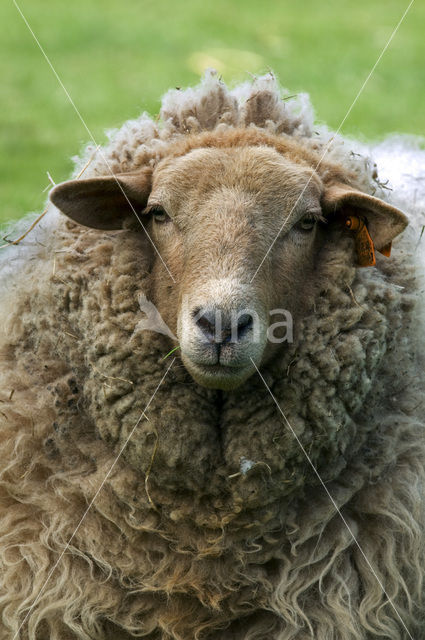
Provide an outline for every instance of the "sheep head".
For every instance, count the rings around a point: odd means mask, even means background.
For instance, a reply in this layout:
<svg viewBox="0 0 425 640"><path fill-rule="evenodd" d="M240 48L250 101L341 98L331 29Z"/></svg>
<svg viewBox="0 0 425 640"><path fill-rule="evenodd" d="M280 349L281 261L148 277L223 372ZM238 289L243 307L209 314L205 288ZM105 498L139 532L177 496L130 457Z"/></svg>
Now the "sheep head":
<svg viewBox="0 0 425 640"><path fill-rule="evenodd" d="M327 259L326 243L346 240L347 233L342 222L353 213L364 219L377 250L384 249L407 225L406 217L395 208L350 186L350 175L345 183L341 179L341 170L324 165L318 168L316 155L306 153L292 141L283 151L281 142L273 146L267 136L253 144L235 144L234 133L231 144L214 144L210 133L209 144L180 144L153 168L146 167L134 172L115 176L69 181L54 188L51 193L53 203L77 223L100 229L120 229L127 215L140 215L156 248L153 259L154 301L162 317L179 340L182 360L195 381L207 387L230 390L245 381L259 365L269 360L288 338L288 333L312 306ZM353 251L347 253L347 261L355 259ZM173 285L167 269L176 281Z"/></svg>

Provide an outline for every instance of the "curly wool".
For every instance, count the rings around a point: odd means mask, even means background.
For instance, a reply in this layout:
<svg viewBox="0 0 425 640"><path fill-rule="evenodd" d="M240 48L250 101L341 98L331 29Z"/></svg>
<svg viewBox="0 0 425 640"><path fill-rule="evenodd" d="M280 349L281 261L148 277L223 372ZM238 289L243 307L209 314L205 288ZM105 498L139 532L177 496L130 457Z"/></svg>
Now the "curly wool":
<svg viewBox="0 0 425 640"><path fill-rule="evenodd" d="M15 634L23 640L185 639L364 640L377 637L402 639L424 633L424 451L421 281L417 254L425 189L403 187L384 146L377 146L377 156L395 188L390 198L411 215L411 228L397 241L392 260L380 259L376 269L358 270L348 264L346 246L329 247L328 273L312 314L304 320L299 339L261 372L283 411L284 419L258 376L233 392L210 391L191 382L177 358L144 417L143 412L166 370L167 337L136 330L142 316L137 300L140 293L151 297L150 245L146 238L129 230L111 234L85 230L69 222L52 207L27 244L9 249L1 265L3 298L0 433L3 465L0 475L1 638ZM214 74L208 74L199 88L167 93L158 123L145 114L113 133L109 144L97 153L84 174L90 176L133 170L147 164L155 165L187 133L245 127L293 138L320 154L333 135L323 127L317 130L306 96L284 101L271 74L230 92ZM336 137L325 158L343 164L366 192L386 195L366 148ZM333 505L286 423L287 419L333 497ZM412 166L424 153L397 142ZM89 147L75 168L77 174L95 150ZM136 429L108 477L108 472L135 425Z"/></svg>

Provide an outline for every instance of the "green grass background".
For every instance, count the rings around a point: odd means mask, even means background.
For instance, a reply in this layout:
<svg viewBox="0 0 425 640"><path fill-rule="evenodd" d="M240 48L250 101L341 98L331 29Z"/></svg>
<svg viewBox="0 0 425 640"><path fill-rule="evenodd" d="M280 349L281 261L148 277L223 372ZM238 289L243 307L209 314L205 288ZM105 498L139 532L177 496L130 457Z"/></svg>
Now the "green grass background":
<svg viewBox="0 0 425 640"><path fill-rule="evenodd" d="M16 0L98 143L104 141L104 130L115 126L145 110L156 114L160 97L168 88L196 83L204 66L215 66L229 83L247 78L246 72L259 73L272 68L290 92L309 91L319 119L337 128L408 4L406 0L158 0ZM0 221L19 217L29 211L40 210L46 197L47 170L57 183L68 176L72 167L71 156L79 152L89 136L11 0L1 0L0 72L1 76L0 103ZM368 138L380 138L393 131L423 134L425 127L425 2L416 0L342 129L343 133Z"/></svg>

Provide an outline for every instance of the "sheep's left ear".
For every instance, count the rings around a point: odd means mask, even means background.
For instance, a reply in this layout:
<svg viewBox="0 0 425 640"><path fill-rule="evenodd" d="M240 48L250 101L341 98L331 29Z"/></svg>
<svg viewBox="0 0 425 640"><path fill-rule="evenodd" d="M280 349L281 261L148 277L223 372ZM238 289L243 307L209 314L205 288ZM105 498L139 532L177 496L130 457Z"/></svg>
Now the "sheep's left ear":
<svg viewBox="0 0 425 640"><path fill-rule="evenodd" d="M356 232L355 225L357 224L358 234L357 251L361 250L362 241L372 244L370 248L373 255L373 260L370 264L374 264L374 248L385 255L389 255L392 240L404 230L408 223L407 217L400 210L376 197L364 193L344 184L339 183L328 186L322 197L322 207L326 215L337 221L341 221L342 225ZM368 266L366 255L362 257L366 260L363 266ZM364 246L364 251L367 255L368 247ZM363 231L365 226L368 231Z"/></svg>
<svg viewBox="0 0 425 640"><path fill-rule="evenodd" d="M146 167L134 172L104 177L72 180L56 185L50 193L50 199L54 205L70 218L78 223L88 227L105 230L114 230L121 229L124 218L134 214L133 208L138 214L146 205L151 188L152 169Z"/></svg>

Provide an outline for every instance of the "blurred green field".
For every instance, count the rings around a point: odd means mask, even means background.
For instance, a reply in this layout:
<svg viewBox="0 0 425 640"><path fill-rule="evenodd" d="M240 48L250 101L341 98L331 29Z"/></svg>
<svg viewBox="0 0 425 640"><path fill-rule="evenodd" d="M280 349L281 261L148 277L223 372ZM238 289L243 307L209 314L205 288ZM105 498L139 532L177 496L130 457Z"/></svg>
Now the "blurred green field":
<svg viewBox="0 0 425 640"><path fill-rule="evenodd" d="M196 83L203 68L215 65L228 83L247 78L247 71L256 73L273 69L290 92L309 91L319 119L334 127L338 126L408 4L407 0L280 0L215 0L174 2L170 0L104 0L61 2L50 0L16 0L97 141L104 141L104 129L114 127L145 110L156 114L160 97L168 88ZM57 183L68 176L72 167L71 156L77 154L89 137L11 0L4 0L0 5L0 21L3 26L0 44L1 101L0 118L0 221L19 217L29 211L39 210L46 197L47 170ZM344 133L376 139L394 131L423 134L425 127L425 3L416 0L342 129Z"/></svg>

